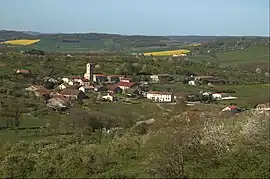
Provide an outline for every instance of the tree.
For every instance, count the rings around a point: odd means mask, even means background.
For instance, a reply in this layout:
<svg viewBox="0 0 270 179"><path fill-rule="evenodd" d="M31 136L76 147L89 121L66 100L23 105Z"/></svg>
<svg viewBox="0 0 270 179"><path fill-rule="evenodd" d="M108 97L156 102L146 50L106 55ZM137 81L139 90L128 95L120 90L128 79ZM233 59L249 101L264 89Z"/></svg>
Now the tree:
<svg viewBox="0 0 270 179"><path fill-rule="evenodd" d="M55 84L54 83L50 81L46 81L44 85L45 88L48 89L54 89Z"/></svg>

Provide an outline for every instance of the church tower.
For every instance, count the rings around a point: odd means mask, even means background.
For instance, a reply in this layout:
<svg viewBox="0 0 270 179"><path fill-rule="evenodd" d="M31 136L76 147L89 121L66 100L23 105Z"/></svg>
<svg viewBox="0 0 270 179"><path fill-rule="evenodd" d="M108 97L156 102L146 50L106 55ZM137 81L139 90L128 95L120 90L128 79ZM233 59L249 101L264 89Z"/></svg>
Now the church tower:
<svg viewBox="0 0 270 179"><path fill-rule="evenodd" d="M88 81L93 82L93 78L94 68L94 64L90 63L87 63L86 66L86 73L84 74L84 78L90 80Z"/></svg>

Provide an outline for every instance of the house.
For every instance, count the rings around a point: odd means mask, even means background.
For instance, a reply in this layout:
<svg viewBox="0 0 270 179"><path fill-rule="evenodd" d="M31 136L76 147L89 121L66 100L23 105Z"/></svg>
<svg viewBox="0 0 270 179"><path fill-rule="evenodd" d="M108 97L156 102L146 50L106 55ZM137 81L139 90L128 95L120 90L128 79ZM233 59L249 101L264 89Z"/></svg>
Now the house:
<svg viewBox="0 0 270 179"><path fill-rule="evenodd" d="M147 99L149 99L153 100L157 102L172 102L173 98L174 99L171 92L166 92L154 91L151 91L147 92L147 96L146 94Z"/></svg>
<svg viewBox="0 0 270 179"><path fill-rule="evenodd" d="M52 91L44 88L39 88L41 89L38 89L34 91L36 97L37 95L38 97L41 96L50 95L51 92Z"/></svg>
<svg viewBox="0 0 270 179"><path fill-rule="evenodd" d="M221 112L226 112L237 113L241 112L241 109L236 106L232 105L233 106L228 106L221 110Z"/></svg>
<svg viewBox="0 0 270 179"><path fill-rule="evenodd" d="M109 85L106 87L109 93L114 93L112 94L117 93L122 93L123 90L117 85Z"/></svg>
<svg viewBox="0 0 270 179"><path fill-rule="evenodd" d="M54 95L53 98L49 99L46 106L54 109L64 109L69 107L70 105L71 107L71 103L70 100L69 100L62 95Z"/></svg>
<svg viewBox="0 0 270 179"><path fill-rule="evenodd" d="M74 83L73 81L69 81L68 83L71 87L72 85L73 87Z"/></svg>
<svg viewBox="0 0 270 179"><path fill-rule="evenodd" d="M166 74L159 74L157 75L150 75L150 77L151 81L156 83L162 80L165 81L172 81L173 79L172 75Z"/></svg>
<svg viewBox="0 0 270 179"><path fill-rule="evenodd" d="M25 69L19 69L15 71L17 72L15 73L20 74L30 74L30 71Z"/></svg>
<svg viewBox="0 0 270 179"><path fill-rule="evenodd" d="M210 92L202 92L202 94L201 92L202 96L209 96L213 94Z"/></svg>
<svg viewBox="0 0 270 179"><path fill-rule="evenodd" d="M94 90L96 88L94 86L86 85L84 86L82 86L78 89L84 92L85 93L89 92Z"/></svg>
<svg viewBox="0 0 270 179"><path fill-rule="evenodd" d="M98 85L94 87L94 91L99 92L100 91L104 91L105 90L104 86L100 85Z"/></svg>
<svg viewBox="0 0 270 179"><path fill-rule="evenodd" d="M114 101L115 98L111 95L109 93L105 96L102 96L102 99L106 101L112 101L110 102Z"/></svg>
<svg viewBox="0 0 270 179"><path fill-rule="evenodd" d="M117 86L123 90L127 90L135 86L135 83L129 82L123 82L119 81L121 82L117 83Z"/></svg>
<svg viewBox="0 0 270 179"><path fill-rule="evenodd" d="M59 89L62 90L68 88L70 85L66 82L65 82L58 86Z"/></svg>
<svg viewBox="0 0 270 179"><path fill-rule="evenodd" d="M61 81L68 83L70 81L69 78L65 77L61 79L63 80Z"/></svg>
<svg viewBox="0 0 270 179"><path fill-rule="evenodd" d="M159 82L159 76L157 75L150 75L150 78L152 82Z"/></svg>
<svg viewBox="0 0 270 179"><path fill-rule="evenodd" d="M63 78L62 77L62 81L66 82L67 83L72 86L73 84L74 86L74 82L78 82L83 85L83 81L81 80L84 79L80 76L68 76Z"/></svg>
<svg viewBox="0 0 270 179"><path fill-rule="evenodd" d="M87 79L82 79L83 82L85 86L90 86L90 81Z"/></svg>
<svg viewBox="0 0 270 179"><path fill-rule="evenodd" d="M96 82L105 82L107 79L107 75L101 74L93 74L93 81Z"/></svg>
<svg viewBox="0 0 270 179"><path fill-rule="evenodd" d="M229 96L228 94L224 93L213 93L212 96L213 99L218 100L230 100L239 99L237 97Z"/></svg>
<svg viewBox="0 0 270 179"><path fill-rule="evenodd" d="M124 82L131 83L132 78L120 78L120 82Z"/></svg>
<svg viewBox="0 0 270 179"><path fill-rule="evenodd" d="M65 89L59 93L62 95L66 98L70 100L84 99L85 97L85 93L82 91L75 89L65 88L67 89Z"/></svg>
<svg viewBox="0 0 270 179"><path fill-rule="evenodd" d="M195 82L196 81L192 80L188 82L189 85L196 86Z"/></svg>
<svg viewBox="0 0 270 179"><path fill-rule="evenodd" d="M107 78L109 82L119 82L121 78L122 79L125 77L123 75L108 75Z"/></svg>
<svg viewBox="0 0 270 179"><path fill-rule="evenodd" d="M216 100L221 100L222 98L222 93L214 93L213 95L212 93L212 98Z"/></svg>

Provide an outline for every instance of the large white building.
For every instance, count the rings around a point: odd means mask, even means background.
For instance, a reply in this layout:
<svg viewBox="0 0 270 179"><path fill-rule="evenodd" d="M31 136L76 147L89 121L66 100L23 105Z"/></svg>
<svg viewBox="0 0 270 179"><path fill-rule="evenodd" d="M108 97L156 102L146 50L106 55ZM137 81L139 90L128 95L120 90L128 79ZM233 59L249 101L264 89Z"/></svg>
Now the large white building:
<svg viewBox="0 0 270 179"><path fill-rule="evenodd" d="M146 96L147 98L157 102L172 102L174 98L171 92L167 92L153 91L149 91Z"/></svg>

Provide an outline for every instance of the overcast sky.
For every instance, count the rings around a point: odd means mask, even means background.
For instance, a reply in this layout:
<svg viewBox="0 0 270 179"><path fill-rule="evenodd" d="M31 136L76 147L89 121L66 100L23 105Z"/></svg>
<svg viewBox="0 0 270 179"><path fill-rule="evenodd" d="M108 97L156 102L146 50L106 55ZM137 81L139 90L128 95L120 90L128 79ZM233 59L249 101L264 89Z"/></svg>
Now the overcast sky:
<svg viewBox="0 0 270 179"><path fill-rule="evenodd" d="M64 32L70 33L81 32L91 32L128 34L161 35L260 35L269 36L269 0L0 0L0 30L15 30L34 31L51 33Z"/></svg>

